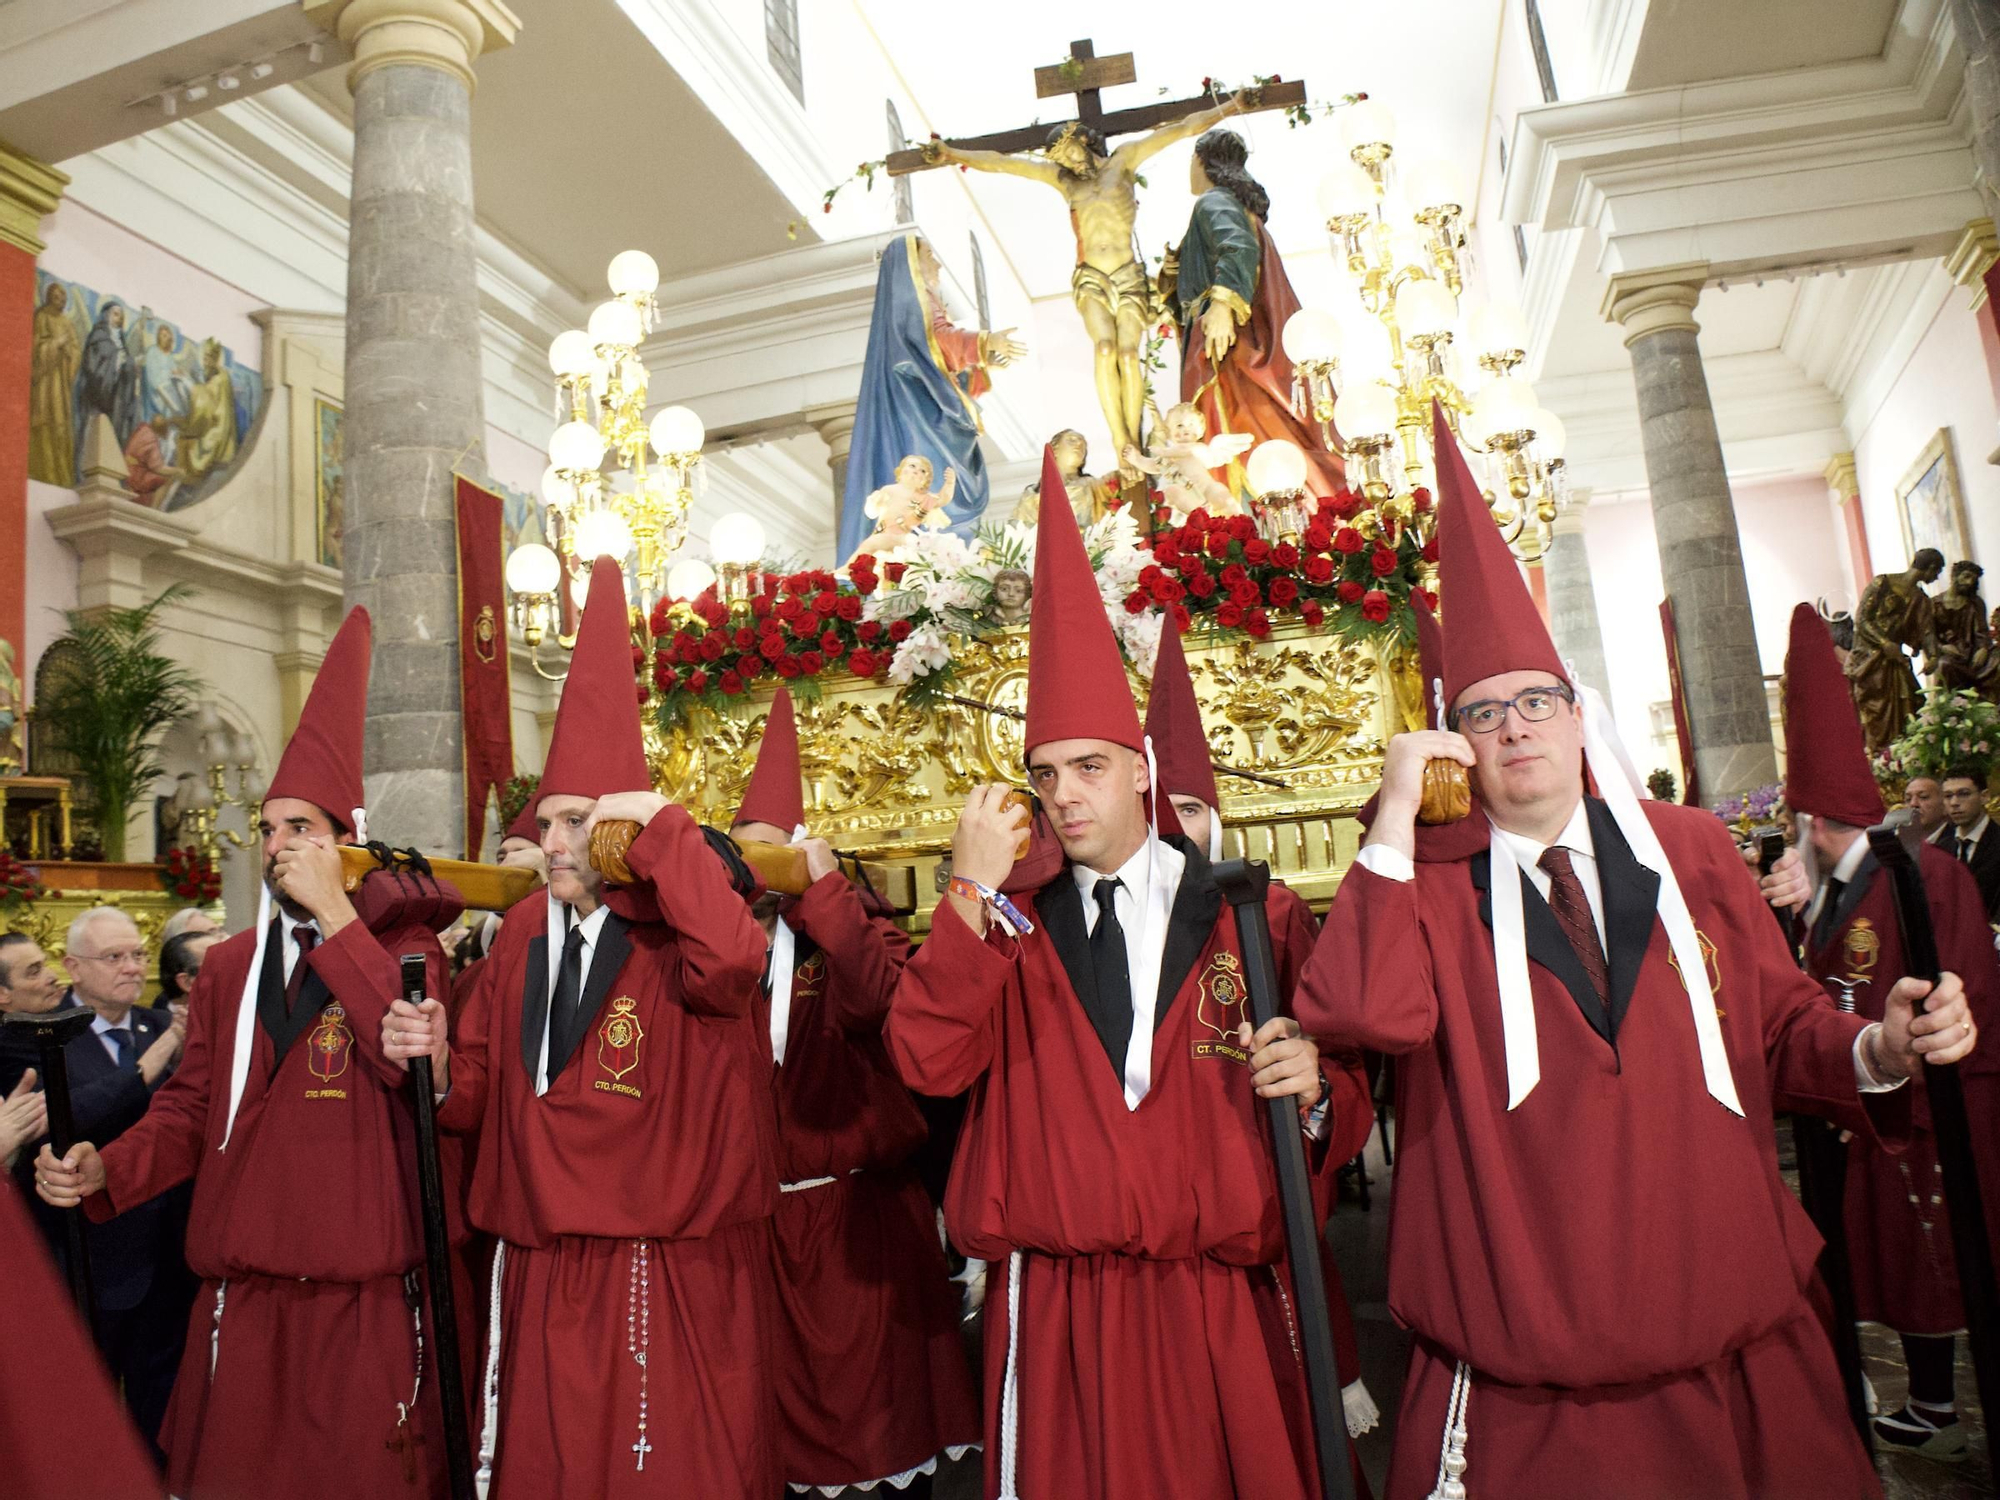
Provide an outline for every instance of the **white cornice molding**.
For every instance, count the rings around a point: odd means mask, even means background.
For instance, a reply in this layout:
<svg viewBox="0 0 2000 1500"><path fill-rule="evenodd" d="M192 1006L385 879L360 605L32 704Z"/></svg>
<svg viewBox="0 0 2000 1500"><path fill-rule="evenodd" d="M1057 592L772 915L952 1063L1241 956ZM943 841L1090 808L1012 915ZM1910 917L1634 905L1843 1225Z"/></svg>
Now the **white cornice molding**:
<svg viewBox="0 0 2000 1500"><path fill-rule="evenodd" d="M1650 5L1650 0L1590 0L1584 23L1588 49L1590 92L1595 95L1621 92L1630 76Z"/></svg>
<svg viewBox="0 0 2000 1500"><path fill-rule="evenodd" d="M802 216L817 213L826 185L844 175L830 170L805 109L779 78L766 57L750 49L709 0L615 0L621 10Z"/></svg>

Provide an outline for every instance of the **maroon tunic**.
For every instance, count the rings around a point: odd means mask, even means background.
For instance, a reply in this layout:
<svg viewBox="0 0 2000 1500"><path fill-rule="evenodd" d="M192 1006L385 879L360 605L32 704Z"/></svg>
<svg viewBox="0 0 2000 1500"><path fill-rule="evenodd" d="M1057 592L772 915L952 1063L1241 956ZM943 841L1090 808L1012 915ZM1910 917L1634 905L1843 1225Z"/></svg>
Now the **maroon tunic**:
<svg viewBox="0 0 2000 1500"><path fill-rule="evenodd" d="M1912 1083L1913 1126L1908 1150L1892 1153L1862 1134L1850 1142L1845 1192L1845 1215L1857 1315L1906 1334L1952 1334L1965 1325L1956 1265L1927 1101L1920 1080ZM1870 857L1865 858L1821 942L1807 944L1808 969L1837 1005L1850 993L1854 1010L1865 1019L1880 1020L1887 994L1906 971L1892 883ZM1985 1037L1999 1035L2000 972L1975 881L1963 864L1931 845L1921 847L1920 863L1943 971L1960 975L1976 1024ZM1977 1157L1989 1237L2000 1246L2000 1079L2000 1049L1981 1046L1960 1068L1974 1141L1988 1145Z"/></svg>
<svg viewBox="0 0 2000 1500"><path fill-rule="evenodd" d="M1235 1038L1245 1001L1235 923L1195 854L1189 857L1165 949L1149 1091L1136 1110L1126 1108L1121 1068L1111 1061L1072 985L1058 944L1074 949L1082 932L1058 914L1067 893L1053 886L1016 897L1037 926L1025 939L974 935L949 905L939 907L931 936L904 970L884 1034L904 1081L927 1094L971 1093L944 1206L954 1244L994 1264L986 1306L985 1493L999 1495L1002 1388L1009 1343L1007 1270L1010 1251L1025 1251L1019 1292L1017 1474L1022 1496L1090 1495L1095 1500L1298 1500L1310 1490L1302 1379L1288 1332L1289 1298L1277 1273L1284 1241L1262 1106ZM1335 1110L1325 1156L1350 1156L1366 1123Z"/></svg>
<svg viewBox="0 0 2000 1500"><path fill-rule="evenodd" d="M157 1500L163 1489L158 1475L48 1255L46 1244L20 1201L12 1176L0 1173L0 1266L5 1266L8 1286L0 1301L0 1463L4 1463L5 1492L17 1500Z"/></svg>
<svg viewBox="0 0 2000 1500"><path fill-rule="evenodd" d="M423 951L436 995L445 993L447 970L429 922L438 909L427 899L422 921L403 920L393 901L369 925L353 922L303 960L331 996L324 1010L282 1052L261 1017L255 1025L246 1087L224 1150L238 1010L257 939L254 929L239 933L209 951L191 995L186 1043L180 1064L139 1122L102 1151L107 1187L85 1206L99 1220L193 1178L186 1262L204 1281L162 1435L171 1492L188 1500L274 1494L313 1496L444 1494L445 1477L436 1381L426 1372L409 1432L398 1421L416 1383L416 1328L406 1292L420 1289L423 1247L412 1114L403 1071L380 1053L380 1018L400 992L399 955Z"/></svg>
<svg viewBox="0 0 2000 1500"><path fill-rule="evenodd" d="M849 881L829 874L780 912L797 934L785 1058L773 1075L782 1191L774 1220L778 1400L783 1427L785 1479L795 1487L838 1487L901 1476L979 1440L979 1403L959 1333L957 1289L951 1284L930 1201L908 1161L926 1137L923 1118L886 1058L880 1030L910 945L898 928L867 913Z"/></svg>
<svg viewBox="0 0 2000 1500"><path fill-rule="evenodd" d="M640 885L611 894L582 1000L590 1019L582 1041L538 1097L535 1072L547 1008L547 898L539 892L510 910L453 1043L449 1094L439 1114L443 1128L480 1134L467 1208L474 1227L502 1241L494 1500L685 1495L769 1500L781 1487L771 1366L770 1222L778 1179L767 1045L755 1004L764 958L763 936L686 810L670 805L651 820L627 854Z"/></svg>
<svg viewBox="0 0 2000 1500"><path fill-rule="evenodd" d="M1798 969L1722 825L1708 813L1645 803L1712 960L1711 981L1743 1118L1707 1095L1687 1003L1655 912L1656 886L1594 801L1591 822L1604 894L1615 1047L1542 956L1562 966L1536 936L1538 895L1524 886L1541 1082L1511 1113L1491 933L1483 917L1487 856L1421 861L1409 883L1353 868L1343 882L1302 987L1299 1008L1310 1029L1398 1055L1404 1129L1392 1206L1390 1308L1418 1334L1388 1485L1390 1500L1416 1500L1435 1483L1455 1361L1471 1366L1467 1489L1482 1500L1638 1493L1827 1500L1881 1493L1847 1418L1830 1350L1805 1301L1821 1242L1777 1171L1773 1107L1825 1114L1856 1130L1907 1125L1907 1091L1872 1097L1864 1112L1851 1053L1862 1021L1839 1014Z"/></svg>

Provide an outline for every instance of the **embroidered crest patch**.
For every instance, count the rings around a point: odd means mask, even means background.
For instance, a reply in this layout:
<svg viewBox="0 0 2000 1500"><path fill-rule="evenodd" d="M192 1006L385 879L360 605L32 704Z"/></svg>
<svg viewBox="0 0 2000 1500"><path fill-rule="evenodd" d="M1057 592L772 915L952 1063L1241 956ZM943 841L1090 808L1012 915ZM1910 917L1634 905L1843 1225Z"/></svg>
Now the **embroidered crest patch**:
<svg viewBox="0 0 2000 1500"><path fill-rule="evenodd" d="M1249 1054L1236 1043L1238 1029L1246 1018L1247 987L1243 976L1241 960L1232 952L1223 949L1212 956L1199 981L1196 1015L1197 1033L1191 1048L1195 1058L1216 1057L1247 1063Z"/></svg>
<svg viewBox="0 0 2000 1500"><path fill-rule="evenodd" d="M347 1071L354 1042L353 1034L346 1025L344 1008L336 1003L324 1007L308 1038L308 1068L319 1085L306 1090L307 1099L345 1099L346 1089L330 1086Z"/></svg>
<svg viewBox="0 0 2000 1500"><path fill-rule="evenodd" d="M623 1080L639 1066L641 1045L646 1035L636 1016L637 1000L622 995L611 1002L611 1011L599 1027L598 1063L608 1077L594 1080L596 1090L622 1094L635 1098L641 1097L641 1091Z"/></svg>
<svg viewBox="0 0 2000 1500"><path fill-rule="evenodd" d="M1711 994L1717 1002L1716 1011L1718 1018L1726 1017L1726 1012L1719 1002L1724 992L1719 968L1717 947L1703 930L1696 928L1696 934L1703 958ZM1669 945L1668 960L1686 988L1686 981L1680 970L1678 959Z"/></svg>

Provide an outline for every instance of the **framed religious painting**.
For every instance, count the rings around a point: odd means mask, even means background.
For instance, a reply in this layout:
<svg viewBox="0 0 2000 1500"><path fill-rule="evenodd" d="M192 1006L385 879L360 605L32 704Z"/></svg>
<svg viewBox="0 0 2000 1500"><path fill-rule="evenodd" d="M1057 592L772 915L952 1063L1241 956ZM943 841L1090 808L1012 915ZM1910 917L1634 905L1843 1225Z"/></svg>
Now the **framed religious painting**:
<svg viewBox="0 0 2000 1500"><path fill-rule="evenodd" d="M316 398L314 405L315 501L317 550L318 559L323 565L338 569L343 563L344 493L342 455L342 407L323 398Z"/></svg>
<svg viewBox="0 0 2000 1500"><path fill-rule="evenodd" d="M1970 556L1967 521L1951 429L1942 427L1935 433L1895 489L1906 559L1925 548L1934 548L1942 554L1947 564Z"/></svg>

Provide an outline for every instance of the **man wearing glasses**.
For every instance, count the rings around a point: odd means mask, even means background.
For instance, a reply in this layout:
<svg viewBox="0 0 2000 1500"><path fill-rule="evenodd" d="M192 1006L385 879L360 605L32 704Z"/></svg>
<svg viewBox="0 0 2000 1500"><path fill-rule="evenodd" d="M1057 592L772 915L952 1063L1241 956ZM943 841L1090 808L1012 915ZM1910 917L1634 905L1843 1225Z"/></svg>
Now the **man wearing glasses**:
<svg viewBox="0 0 2000 1500"><path fill-rule="evenodd" d="M1492 1500L1577 1496L1756 1495L1761 1500L1865 1500L1882 1492L1845 1409L1827 1332L1807 1300L1821 1243L1777 1169L1773 1109L1817 1112L1866 1137L1908 1132L1910 1075L1970 1052L1975 1035L1958 978L1896 984L1877 1022L1838 1012L1795 963L1724 827L1709 813L1640 800L1598 702L1580 704L1512 558L1441 420L1437 434L1445 724L1391 741L1368 842L1342 883L1298 992L1299 1021L1322 1039L1399 1053L1400 1135L1390 1233L1389 1308L1416 1336L1387 1487L1388 1500L1415 1500L1437 1489ZM1475 800L1468 818L1418 829L1427 762L1466 766Z"/></svg>
<svg viewBox="0 0 2000 1500"><path fill-rule="evenodd" d="M69 925L62 962L71 983L59 1009L81 1004L96 1012L91 1031L69 1042L66 1054L78 1138L108 1145L139 1121L180 1058L186 1028L182 1014L138 1005L149 969L144 944L130 917L118 909L100 906L81 913ZM182 1353L195 1286L182 1261L188 1192L177 1187L86 1228L97 1313L93 1334L111 1372L121 1381L134 1422L159 1461L159 1433ZM35 1210L60 1259L65 1242L60 1217L37 1200Z"/></svg>

